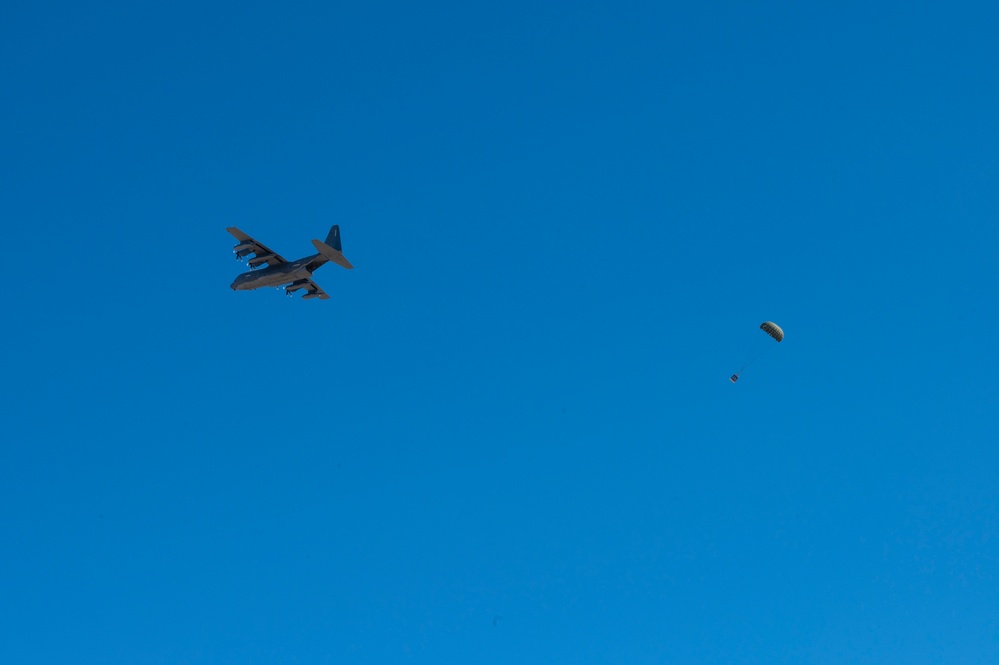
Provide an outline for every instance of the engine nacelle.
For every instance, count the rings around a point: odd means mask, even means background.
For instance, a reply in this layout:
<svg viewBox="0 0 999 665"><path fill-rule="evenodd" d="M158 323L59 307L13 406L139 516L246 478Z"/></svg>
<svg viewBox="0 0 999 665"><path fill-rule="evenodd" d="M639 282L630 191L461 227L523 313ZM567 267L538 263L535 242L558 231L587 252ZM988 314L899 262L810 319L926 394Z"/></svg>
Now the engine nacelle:
<svg viewBox="0 0 999 665"><path fill-rule="evenodd" d="M308 288L308 284L307 280L298 280L285 287L285 290L289 293L305 288Z"/></svg>
<svg viewBox="0 0 999 665"><path fill-rule="evenodd" d="M268 255L257 256L246 263L252 268L254 268L264 263L273 258L274 258L274 254L266 254Z"/></svg>

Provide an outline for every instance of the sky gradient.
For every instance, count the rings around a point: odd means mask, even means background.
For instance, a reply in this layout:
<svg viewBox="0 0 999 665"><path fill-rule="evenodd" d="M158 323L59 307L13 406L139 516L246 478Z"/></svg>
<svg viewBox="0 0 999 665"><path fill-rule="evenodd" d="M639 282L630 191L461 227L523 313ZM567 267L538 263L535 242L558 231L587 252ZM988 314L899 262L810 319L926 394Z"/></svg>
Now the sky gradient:
<svg viewBox="0 0 999 665"><path fill-rule="evenodd" d="M265 663L990 664L999 661L999 351L999 47L996 3L581 3L400 3L372 3L6 2L0 10L0 202L7 283L0 438L0 661L26 664ZM314 278L333 298L301 302L274 290L233 293L232 225L292 260L337 222L353 272L327 264ZM767 319L781 324L787 337L730 384Z"/></svg>

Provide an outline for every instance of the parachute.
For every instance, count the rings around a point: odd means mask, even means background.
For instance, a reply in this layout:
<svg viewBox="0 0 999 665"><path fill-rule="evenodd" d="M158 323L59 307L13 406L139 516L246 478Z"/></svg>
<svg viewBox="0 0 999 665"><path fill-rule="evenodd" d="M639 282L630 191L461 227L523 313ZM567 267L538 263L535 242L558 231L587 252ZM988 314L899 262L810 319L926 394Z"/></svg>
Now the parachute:
<svg viewBox="0 0 999 665"><path fill-rule="evenodd" d="M765 321L758 327L764 332L779 343L783 341L784 335L782 328L775 323L770 321ZM737 372L731 376L729 380L735 384L739 379L740 375L746 367L760 357L769 349L769 345L762 349L747 360Z"/></svg>
<svg viewBox="0 0 999 665"><path fill-rule="evenodd" d="M784 335L783 330L775 323L768 321L760 324L760 329L779 342L783 341Z"/></svg>

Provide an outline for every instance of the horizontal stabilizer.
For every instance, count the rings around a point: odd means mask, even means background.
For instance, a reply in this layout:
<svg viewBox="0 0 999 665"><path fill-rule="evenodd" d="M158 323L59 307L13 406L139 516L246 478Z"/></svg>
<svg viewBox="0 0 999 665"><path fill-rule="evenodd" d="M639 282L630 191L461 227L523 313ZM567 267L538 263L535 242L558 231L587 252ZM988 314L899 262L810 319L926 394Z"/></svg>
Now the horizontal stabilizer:
<svg viewBox="0 0 999 665"><path fill-rule="evenodd" d="M353 269L352 265L344 256L341 251L315 238L312 243L320 254L329 260L347 269Z"/></svg>

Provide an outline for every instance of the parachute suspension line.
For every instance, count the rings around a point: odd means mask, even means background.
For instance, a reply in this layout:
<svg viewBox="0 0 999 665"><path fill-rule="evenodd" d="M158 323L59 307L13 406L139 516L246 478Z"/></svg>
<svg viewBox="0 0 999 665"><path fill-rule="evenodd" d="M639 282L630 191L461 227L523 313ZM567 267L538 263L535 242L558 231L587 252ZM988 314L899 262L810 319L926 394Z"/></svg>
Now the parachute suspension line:
<svg viewBox="0 0 999 665"><path fill-rule="evenodd" d="M770 344L756 339L741 356L747 359L735 374L738 375L754 362L767 353L770 349Z"/></svg>
<svg viewBox="0 0 999 665"><path fill-rule="evenodd" d="M742 372L746 368L764 355L769 352L769 348L763 348L758 351L748 360L740 368L737 374Z"/></svg>
<svg viewBox="0 0 999 665"><path fill-rule="evenodd" d="M772 349L772 342L766 342L761 344L755 341L745 355L753 354L743 364L736 373L730 377L730 381L734 383L738 381L740 374L749 366ZM782 329L777 324L767 321L760 325L761 330L778 343L783 341L784 334Z"/></svg>

